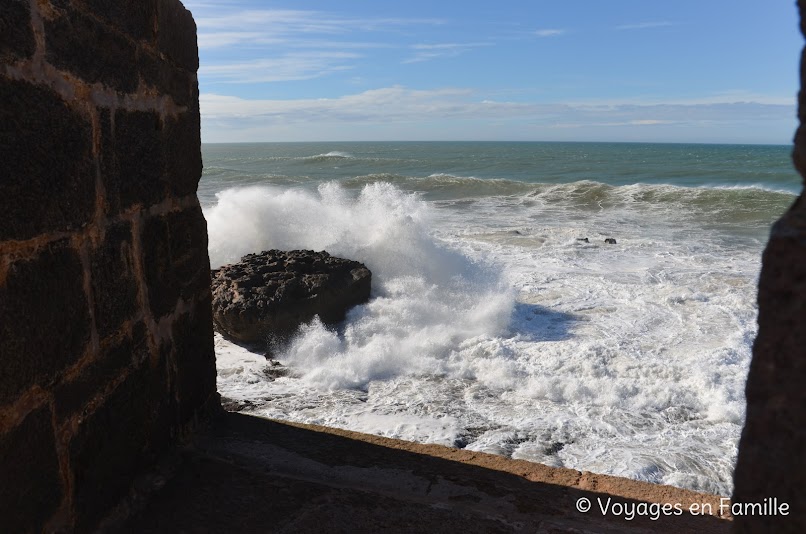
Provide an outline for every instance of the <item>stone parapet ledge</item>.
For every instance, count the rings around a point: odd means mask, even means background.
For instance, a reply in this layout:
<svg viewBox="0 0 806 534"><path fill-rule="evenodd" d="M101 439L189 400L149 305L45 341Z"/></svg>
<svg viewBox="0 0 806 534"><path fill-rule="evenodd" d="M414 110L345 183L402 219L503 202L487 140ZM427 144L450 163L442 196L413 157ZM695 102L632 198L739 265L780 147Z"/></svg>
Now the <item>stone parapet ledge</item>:
<svg viewBox="0 0 806 534"><path fill-rule="evenodd" d="M211 432L200 434L185 455L184 466L151 500L147 508L120 531L141 534L163 532L491 532L595 533L612 532L725 533L732 527L728 516L719 516L730 504L727 498L615 477L541 465L531 462L436 445L425 445L331 428L274 421L236 413L223 414Z"/></svg>

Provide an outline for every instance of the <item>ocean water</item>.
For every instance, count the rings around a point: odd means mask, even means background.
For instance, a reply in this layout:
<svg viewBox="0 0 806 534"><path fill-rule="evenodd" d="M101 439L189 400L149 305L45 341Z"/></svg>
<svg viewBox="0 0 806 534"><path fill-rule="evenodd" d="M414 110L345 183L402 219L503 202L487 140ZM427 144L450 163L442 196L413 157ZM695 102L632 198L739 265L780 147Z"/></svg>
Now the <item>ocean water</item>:
<svg viewBox="0 0 806 534"><path fill-rule="evenodd" d="M428 443L438 443L538 462L728 495L744 413L744 385L756 329L756 288L761 253L772 223L794 201L800 182L789 161L789 146L754 146L568 143L292 143L203 146L205 170L198 191L209 226L209 250L213 267L238 260L244 254L273 248L322 250L365 263L373 272L372 299L351 311L343 324L329 328L316 321L304 326L288 345L275 348L280 372L263 358L216 336L219 392L258 415L337 427Z"/></svg>

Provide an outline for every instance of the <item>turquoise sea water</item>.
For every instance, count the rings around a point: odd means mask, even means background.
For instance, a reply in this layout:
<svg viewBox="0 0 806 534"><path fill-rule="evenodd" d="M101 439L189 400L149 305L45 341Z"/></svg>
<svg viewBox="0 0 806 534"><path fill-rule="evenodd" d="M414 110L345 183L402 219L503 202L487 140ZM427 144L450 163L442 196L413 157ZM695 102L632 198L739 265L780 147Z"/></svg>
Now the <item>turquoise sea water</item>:
<svg viewBox="0 0 806 534"><path fill-rule="evenodd" d="M373 298L334 330L313 322L278 353L290 375L273 381L264 372L266 361L218 338L219 389L228 397L249 402L258 414L450 445L558 465L727 494L744 414L744 381L756 328L755 289L762 248L772 222L792 203L801 185L785 146L677 145L581 143L316 143L203 145L205 171L198 190L209 226L212 265L236 261L242 254L272 248L312 248L363 261L373 270Z"/></svg>

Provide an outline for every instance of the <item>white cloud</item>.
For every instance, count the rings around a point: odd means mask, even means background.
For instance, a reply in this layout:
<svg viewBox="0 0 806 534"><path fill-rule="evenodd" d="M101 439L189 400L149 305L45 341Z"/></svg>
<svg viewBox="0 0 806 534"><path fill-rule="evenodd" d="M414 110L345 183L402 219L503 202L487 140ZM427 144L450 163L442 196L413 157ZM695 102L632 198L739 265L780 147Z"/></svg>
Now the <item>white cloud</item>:
<svg viewBox="0 0 806 534"><path fill-rule="evenodd" d="M359 58L358 54L338 51L328 52L294 52L286 54L280 57L259 59L237 63L201 66L199 70L200 79L206 82L233 83L237 84L275 82L312 79L352 68L344 60Z"/></svg>
<svg viewBox="0 0 806 534"><path fill-rule="evenodd" d="M230 10L216 9L210 4L199 3L193 6L196 18L199 46L203 49L230 47L244 44L254 46L283 44L289 46L298 46L309 47L320 45L325 47L334 45L354 47L361 46L377 46L372 43L344 43L333 41L322 40L322 36L336 37L360 31L369 32L385 32L407 27L421 25L440 25L442 21L435 19L374 18L349 18L330 13L315 11L279 9L244 10Z"/></svg>
<svg viewBox="0 0 806 534"><path fill-rule="evenodd" d="M329 34L345 34L356 30L369 31L383 31L393 27L402 27L416 25L438 25L444 23L437 19L393 18L349 18L326 12L303 10L273 9L262 9L258 10L220 11L214 13L197 15L195 20L199 31L209 31L243 29L260 29L269 34L295 34L306 33Z"/></svg>
<svg viewBox="0 0 806 534"><path fill-rule="evenodd" d="M737 89L693 97L680 97L672 98L640 96L628 98L587 99L583 101L568 101L570 105L591 106L616 106L639 105L646 106L666 104L672 103L676 105L699 105L722 104L752 103L768 105L777 105L791 107L796 104L796 95L786 96L764 94Z"/></svg>
<svg viewBox="0 0 806 534"><path fill-rule="evenodd" d="M479 98L473 90L454 88L419 90L396 86L328 99L254 100L204 93L200 98L205 142L227 140L234 141L340 139L359 139L363 136L373 139L430 139L439 128L441 138L484 139L495 133L498 138L511 139L546 137L545 132L572 129L586 133L607 130L627 131L700 129L722 127L728 131L754 124L775 124L784 129L794 124L795 106L752 102L690 104L671 102L651 104L545 103L506 102ZM226 131L227 139L220 138Z"/></svg>
<svg viewBox="0 0 806 534"><path fill-rule="evenodd" d="M222 31L220 32L211 32L199 33L198 38L198 45L200 49L212 49L233 46L242 44L259 45L270 45L285 44L289 40L278 37L270 37L261 32L249 31Z"/></svg>
<svg viewBox="0 0 806 534"><path fill-rule="evenodd" d="M421 62L435 59L455 57L476 48L486 46L491 46L493 43L441 43L437 44L416 44L409 47L416 51L414 56L403 61L404 64Z"/></svg>
<svg viewBox="0 0 806 534"><path fill-rule="evenodd" d="M515 117L526 108L533 110L534 105L487 101L474 101L470 90L460 89L414 90L395 86L334 98L285 100L251 100L221 95L203 94L200 99L203 118L223 118L278 119L285 121L376 121L407 121L442 118Z"/></svg>
<svg viewBox="0 0 806 534"><path fill-rule="evenodd" d="M363 56L356 51L393 47L386 39L389 33L408 31L413 27L438 25L444 23L438 19L347 17L334 13L306 10L284 9L242 9L238 5L226 7L202 1L185 3L194 13L198 29L199 50L210 53L199 72L201 83L261 83L311 79L354 68L356 59ZM462 53L464 49L456 48L452 50L418 51L422 55L433 54L446 55Z"/></svg>
<svg viewBox="0 0 806 534"><path fill-rule="evenodd" d="M533 32L536 36L545 38L546 37L551 37L558 36L562 35L566 33L566 29L540 29Z"/></svg>

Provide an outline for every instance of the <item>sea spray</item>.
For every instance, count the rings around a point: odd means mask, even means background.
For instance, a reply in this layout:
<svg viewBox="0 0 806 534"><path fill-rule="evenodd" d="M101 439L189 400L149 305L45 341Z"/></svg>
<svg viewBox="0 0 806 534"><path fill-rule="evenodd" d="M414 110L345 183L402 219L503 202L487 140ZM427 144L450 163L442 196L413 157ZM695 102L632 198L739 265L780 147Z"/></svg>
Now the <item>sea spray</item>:
<svg viewBox="0 0 806 534"><path fill-rule="evenodd" d="M306 381L327 389L367 387L368 382L409 374L469 374L466 364L456 359L456 348L465 340L505 333L513 306L512 292L504 287L496 271L440 244L430 233L431 210L426 203L386 183L367 184L357 197L352 197L335 183L321 184L317 193L254 187L220 192L218 204L206 211L210 229L210 250L213 266L234 261L245 253L273 248L322 250L365 263L373 272L373 300L352 310L341 331L329 329L316 320L305 326L278 357Z"/></svg>

